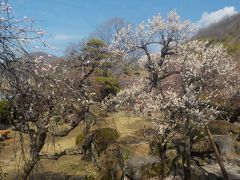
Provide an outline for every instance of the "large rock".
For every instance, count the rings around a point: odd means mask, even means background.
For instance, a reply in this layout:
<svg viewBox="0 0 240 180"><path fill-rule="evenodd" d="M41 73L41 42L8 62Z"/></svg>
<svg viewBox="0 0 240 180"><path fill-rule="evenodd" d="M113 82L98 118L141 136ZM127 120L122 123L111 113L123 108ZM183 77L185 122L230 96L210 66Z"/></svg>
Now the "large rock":
<svg viewBox="0 0 240 180"><path fill-rule="evenodd" d="M207 178L206 180L211 180L215 178L216 179L217 177L217 180L224 180L221 170L218 164L217 163L215 164L211 164L203 166L202 169L203 169L205 173ZM228 162L229 163L225 162L224 165L229 177L229 179L234 180L239 180L240 178L240 166L237 164L232 163ZM196 180L198 180L197 178Z"/></svg>
<svg viewBox="0 0 240 180"><path fill-rule="evenodd" d="M240 122L234 122L231 127L231 132L238 134L240 134ZM240 121L240 117L239 115L239 119Z"/></svg>
<svg viewBox="0 0 240 180"><path fill-rule="evenodd" d="M223 120L214 120L216 121L211 121L209 124L209 128L212 134L221 135L226 135L230 133L230 132L236 134L240 133L240 124L236 122L233 124L227 121Z"/></svg>
<svg viewBox="0 0 240 180"><path fill-rule="evenodd" d="M215 141L220 152L220 153L225 154L232 154L236 153L236 151L234 147L234 141L231 137L230 135L214 135L213 137Z"/></svg>
<svg viewBox="0 0 240 180"><path fill-rule="evenodd" d="M202 166L201 167L196 164L192 162L192 166L191 164L192 170L192 175L191 179L194 180L224 180L219 164L215 163ZM233 161L224 162L224 165L226 170L228 174L229 179L234 180L239 180L240 178L240 170L239 161L235 160Z"/></svg>
<svg viewBox="0 0 240 180"><path fill-rule="evenodd" d="M214 174L215 173L208 172L199 166L195 164L192 164L192 175L191 179L194 180L219 180L219 179L218 175Z"/></svg>
<svg viewBox="0 0 240 180"><path fill-rule="evenodd" d="M235 141L234 145L236 153L239 155L240 155L240 142L236 141Z"/></svg>
<svg viewBox="0 0 240 180"><path fill-rule="evenodd" d="M147 180L154 176L158 176L159 164L158 158L151 156L145 156L143 157L134 157L127 160L125 164L125 173L133 179L136 180Z"/></svg>
<svg viewBox="0 0 240 180"><path fill-rule="evenodd" d="M220 153L225 154L235 154L236 152L236 148L238 145L234 139L233 139L231 135L213 135L213 138L216 143L217 146L220 152ZM206 137L204 138L198 142L192 145L192 152L199 153L209 153L214 152L212 147L208 139L208 137Z"/></svg>

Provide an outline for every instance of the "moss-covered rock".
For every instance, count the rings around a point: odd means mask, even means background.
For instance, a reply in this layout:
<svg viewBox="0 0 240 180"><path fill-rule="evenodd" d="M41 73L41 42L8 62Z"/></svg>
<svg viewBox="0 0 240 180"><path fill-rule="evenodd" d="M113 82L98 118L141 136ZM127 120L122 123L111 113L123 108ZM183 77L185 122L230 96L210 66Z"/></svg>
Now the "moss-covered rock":
<svg viewBox="0 0 240 180"><path fill-rule="evenodd" d="M218 147L219 151L223 154L234 154L235 152L234 144L234 140L228 135L214 135L213 138L215 141Z"/></svg>
<svg viewBox="0 0 240 180"><path fill-rule="evenodd" d="M159 173L159 162L157 157L149 156L145 156L141 157L133 157L127 160L125 164L125 173L130 177L133 179L137 179L146 180L150 179L153 177L157 176Z"/></svg>

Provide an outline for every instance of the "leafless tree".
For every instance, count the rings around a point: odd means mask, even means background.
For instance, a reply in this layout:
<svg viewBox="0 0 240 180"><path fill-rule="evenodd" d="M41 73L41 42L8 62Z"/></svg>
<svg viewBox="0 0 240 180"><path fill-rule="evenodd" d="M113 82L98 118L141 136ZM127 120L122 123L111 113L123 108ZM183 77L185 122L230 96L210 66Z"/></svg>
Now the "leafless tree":
<svg viewBox="0 0 240 180"><path fill-rule="evenodd" d="M101 25L91 34L90 33L90 37L96 38L100 39L106 43L109 44L115 39L115 35L119 32L119 30L126 26L125 21L125 20L121 18L111 18L111 19L105 22Z"/></svg>

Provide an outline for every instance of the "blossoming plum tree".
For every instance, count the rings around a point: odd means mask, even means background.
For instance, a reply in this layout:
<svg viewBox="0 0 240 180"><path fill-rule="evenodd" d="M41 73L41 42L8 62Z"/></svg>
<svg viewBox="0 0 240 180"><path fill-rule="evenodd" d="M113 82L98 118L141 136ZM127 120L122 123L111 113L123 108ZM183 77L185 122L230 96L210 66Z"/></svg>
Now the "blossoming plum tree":
<svg viewBox="0 0 240 180"><path fill-rule="evenodd" d="M0 83L0 93L6 97L11 98L11 101L19 107L18 112L19 113L18 120L22 121L23 117L22 110L27 108L28 104L24 104L25 101L20 101L23 100L21 97L27 97L29 92L31 92L33 89L27 86L29 77L33 77L32 75L33 69L30 62L25 59L20 60L19 58L26 55L25 46L33 40L39 40L41 36L46 32L33 28L30 21L27 17L20 19L15 19L10 5L4 0L0 0L0 27L1 31L0 40L0 72L1 76ZM18 108L15 105L14 108ZM27 110L24 115L26 115Z"/></svg>
<svg viewBox="0 0 240 180"><path fill-rule="evenodd" d="M155 16L146 23L143 22L135 28L131 25L126 28L121 29L114 39L116 39L112 44L112 48L119 53L128 53L140 51L144 53L148 62L144 64L147 69L151 83L151 88L155 88L158 87L158 82L163 79L170 75L176 73L171 71L166 73L164 70L166 56L170 55L174 53L174 48L189 37L189 34L192 30L188 21L182 22L179 17L175 10L169 13L167 20L165 20L159 15ZM155 48L161 48L160 59L156 59L155 55L150 53L151 46L155 46ZM158 88L161 90L161 87Z"/></svg>
<svg viewBox="0 0 240 180"><path fill-rule="evenodd" d="M34 167L38 162L42 156L40 153L46 141L47 136L65 136L82 121L84 120L88 112L92 94L88 89L87 80L94 71L96 67L101 65L101 61L107 57L106 48L102 42L93 40L87 42L76 56L71 56L68 61L62 63L56 66L52 66L41 57L34 58L26 51L32 42L38 41L46 45L41 39L45 32L34 28L30 20L25 17L22 19L15 19L10 5L5 0L1 0L0 3L0 27L1 31L0 38L0 93L4 97L9 101L11 108L11 113L10 122L14 129L20 133L20 139L21 149L24 160L23 168L20 174L21 179L27 179L30 175ZM56 116L66 120L69 126L64 132L56 132L52 125L55 121ZM23 144L24 134L28 136L29 142L29 146L26 150ZM83 73L79 70L84 69Z"/></svg>
<svg viewBox="0 0 240 180"><path fill-rule="evenodd" d="M135 109L146 114L150 112L152 118L160 140L158 144L161 163L160 178L164 178L165 170L165 163L167 143L177 134L181 134L185 141L183 161L184 166L186 162L185 174L185 178L189 179L191 175L190 169L191 143L190 139L191 135L192 127L202 127L206 126L208 122L216 118L224 105L238 91L239 85L239 76L236 70L236 66L227 52L221 44L212 44L205 42L189 39L192 32L191 25L186 21L182 22L174 9L174 11L170 12L166 21L159 15L153 17L147 24L143 23L134 28L130 25L126 28L122 29L116 36L116 40L112 44L113 52L120 53L125 55L135 51L141 51L146 54L139 60L140 64L148 70L148 76L132 87L121 91L117 96L108 98L104 105L108 107L113 106L126 106L126 103L132 102ZM148 46L153 44L160 45L160 53L150 53ZM218 103L221 98L221 104Z"/></svg>

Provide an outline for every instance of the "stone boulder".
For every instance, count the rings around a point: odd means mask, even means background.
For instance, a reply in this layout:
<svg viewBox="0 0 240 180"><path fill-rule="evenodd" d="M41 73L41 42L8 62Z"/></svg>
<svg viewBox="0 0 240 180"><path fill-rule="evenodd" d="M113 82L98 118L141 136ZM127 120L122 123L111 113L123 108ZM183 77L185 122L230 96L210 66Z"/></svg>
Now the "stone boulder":
<svg viewBox="0 0 240 180"><path fill-rule="evenodd" d="M145 156L143 157L134 157L127 160L125 164L125 173L133 179L140 180L146 180L150 179L150 178L158 175L159 166L159 162L157 157L149 156Z"/></svg>
<svg viewBox="0 0 240 180"><path fill-rule="evenodd" d="M209 123L209 128L212 134L221 135L226 135L230 133L230 132L236 134L240 133L240 124L236 122L235 123L231 123L227 121L223 120L214 120Z"/></svg>
<svg viewBox="0 0 240 180"><path fill-rule="evenodd" d="M220 153L225 154L235 154L236 152L235 148L234 147L234 141L231 137L230 135L214 135L213 137L215 141L220 152Z"/></svg>

